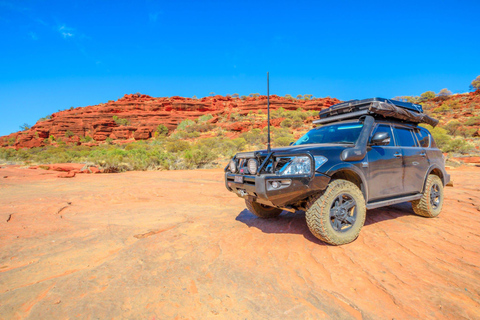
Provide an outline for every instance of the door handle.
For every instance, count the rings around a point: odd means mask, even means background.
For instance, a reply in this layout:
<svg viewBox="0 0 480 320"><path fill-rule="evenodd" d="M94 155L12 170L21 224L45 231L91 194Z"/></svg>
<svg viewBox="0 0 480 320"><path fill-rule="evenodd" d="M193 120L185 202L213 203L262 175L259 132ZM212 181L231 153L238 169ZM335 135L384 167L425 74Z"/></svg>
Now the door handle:
<svg viewBox="0 0 480 320"><path fill-rule="evenodd" d="M394 153L394 156L397 157L397 158L402 156L402 154L398 152Z"/></svg>
<svg viewBox="0 0 480 320"><path fill-rule="evenodd" d="M422 152L421 154L420 152L420 156L425 157L426 157L426 153L424 152Z"/></svg>

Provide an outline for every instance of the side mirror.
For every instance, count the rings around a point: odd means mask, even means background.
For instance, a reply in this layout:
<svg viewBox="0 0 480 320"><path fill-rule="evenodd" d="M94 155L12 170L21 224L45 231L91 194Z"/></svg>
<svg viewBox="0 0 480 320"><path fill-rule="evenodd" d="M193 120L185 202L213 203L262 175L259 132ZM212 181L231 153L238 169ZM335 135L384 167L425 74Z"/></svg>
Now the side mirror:
<svg viewBox="0 0 480 320"><path fill-rule="evenodd" d="M391 139L388 133L389 132L378 132L372 137L371 141L372 145L376 145L380 146L382 145L386 145L390 144Z"/></svg>
<svg viewBox="0 0 480 320"><path fill-rule="evenodd" d="M290 142L289 145L290 146L294 144L294 142Z"/></svg>

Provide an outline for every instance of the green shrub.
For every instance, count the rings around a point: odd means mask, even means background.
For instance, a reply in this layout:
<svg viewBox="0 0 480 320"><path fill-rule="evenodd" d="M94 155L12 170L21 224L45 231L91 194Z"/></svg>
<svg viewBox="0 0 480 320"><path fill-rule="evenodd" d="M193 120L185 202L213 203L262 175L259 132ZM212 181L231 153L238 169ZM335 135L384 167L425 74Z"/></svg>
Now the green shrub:
<svg viewBox="0 0 480 320"><path fill-rule="evenodd" d="M475 116L477 117L469 118L469 119L465 121L465 125L468 126L476 125L480 125L480 116Z"/></svg>
<svg viewBox="0 0 480 320"><path fill-rule="evenodd" d="M177 130L185 130L186 128L195 124L195 121L189 119L185 119L187 120L183 120L177 127Z"/></svg>
<svg viewBox="0 0 480 320"><path fill-rule="evenodd" d="M179 140L177 141L170 141L166 143L165 148L168 152L174 153L181 152L188 149L190 146L189 142L183 140Z"/></svg>
<svg viewBox="0 0 480 320"><path fill-rule="evenodd" d="M165 125L161 124L157 127L156 132L159 133L157 134L161 136L165 136L167 135L169 131L167 127Z"/></svg>
<svg viewBox="0 0 480 320"><path fill-rule="evenodd" d="M128 119L120 118L117 116L115 115L112 117L116 124L120 126L126 126L130 125L130 121Z"/></svg>
<svg viewBox="0 0 480 320"><path fill-rule="evenodd" d="M80 140L83 143L89 142L93 141L93 138L90 136L83 136L85 137L81 137ZM55 139L53 135L49 136L53 139L50 139L54 141Z"/></svg>
<svg viewBox="0 0 480 320"><path fill-rule="evenodd" d="M449 134L454 136L457 131L461 126L461 123L457 120L452 120L448 122L444 127L448 132Z"/></svg>
<svg viewBox="0 0 480 320"><path fill-rule="evenodd" d="M210 114L205 114L207 115L203 115L198 118L198 122L200 123L201 122L206 122L214 117Z"/></svg>
<svg viewBox="0 0 480 320"><path fill-rule="evenodd" d="M75 135L74 134L72 131L68 130L65 132L65 137L69 138Z"/></svg>
<svg viewBox="0 0 480 320"><path fill-rule="evenodd" d="M198 168L216 159L217 155L211 150L203 146L195 146L194 148L186 150L183 154L183 157L186 163L188 168Z"/></svg>
<svg viewBox="0 0 480 320"><path fill-rule="evenodd" d="M281 123L281 127L285 128L289 128L291 127L293 122L292 121L292 120L288 118L284 120Z"/></svg>
<svg viewBox="0 0 480 320"><path fill-rule="evenodd" d="M274 145L277 146L286 146L290 145L291 141L292 143L293 141L294 140L288 137L279 137L274 139Z"/></svg>

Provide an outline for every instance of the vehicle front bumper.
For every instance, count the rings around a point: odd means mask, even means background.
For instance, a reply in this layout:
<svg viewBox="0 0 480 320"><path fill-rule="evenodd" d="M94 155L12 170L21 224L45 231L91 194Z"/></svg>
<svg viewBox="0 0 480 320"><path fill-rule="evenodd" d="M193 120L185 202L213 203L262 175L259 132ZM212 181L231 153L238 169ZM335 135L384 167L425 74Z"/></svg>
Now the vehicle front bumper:
<svg viewBox="0 0 480 320"><path fill-rule="evenodd" d="M250 175L238 175L227 171L225 174L225 183L228 190L243 198L252 198L252 200L265 205L277 207L286 207L308 197L310 195L325 189L330 181L330 177L321 173L317 173L312 177L309 175L283 176L272 174ZM289 185L274 190L271 185L272 181L289 181ZM235 182L235 176L243 176L243 182Z"/></svg>

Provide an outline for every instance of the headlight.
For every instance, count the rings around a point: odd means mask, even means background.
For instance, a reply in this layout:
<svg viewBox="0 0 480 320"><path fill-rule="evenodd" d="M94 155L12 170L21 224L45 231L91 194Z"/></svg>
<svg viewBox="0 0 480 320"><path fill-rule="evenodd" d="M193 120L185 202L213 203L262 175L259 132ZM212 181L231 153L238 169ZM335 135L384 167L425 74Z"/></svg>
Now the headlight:
<svg viewBox="0 0 480 320"><path fill-rule="evenodd" d="M294 157L291 162L281 174L284 175L292 175L311 174L311 162L310 157L301 156L303 157ZM315 171L321 166L329 160L325 157L321 156L314 156L315 164Z"/></svg>
<svg viewBox="0 0 480 320"><path fill-rule="evenodd" d="M252 175L257 173L258 167L258 162L254 159L249 159L247 163L247 166L249 171Z"/></svg>
<svg viewBox="0 0 480 320"><path fill-rule="evenodd" d="M291 162L287 167L281 174L284 175L293 175L310 174L311 172L311 162L309 157L294 157Z"/></svg>
<svg viewBox="0 0 480 320"><path fill-rule="evenodd" d="M229 168L232 173L235 173L237 170L236 162L233 160L231 160L229 164Z"/></svg>

